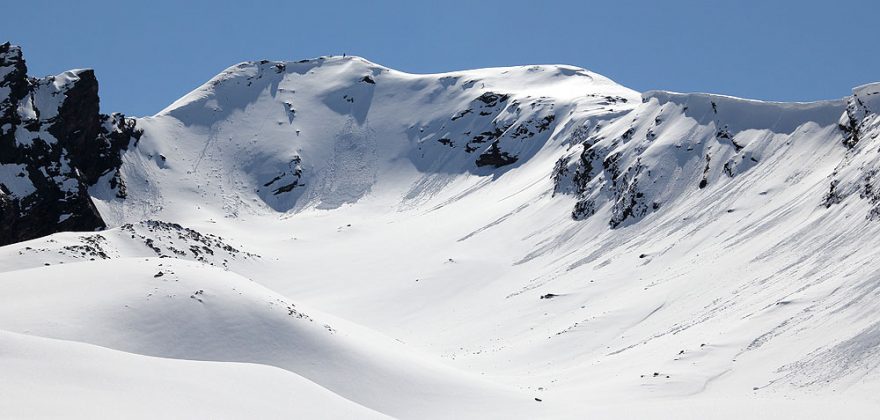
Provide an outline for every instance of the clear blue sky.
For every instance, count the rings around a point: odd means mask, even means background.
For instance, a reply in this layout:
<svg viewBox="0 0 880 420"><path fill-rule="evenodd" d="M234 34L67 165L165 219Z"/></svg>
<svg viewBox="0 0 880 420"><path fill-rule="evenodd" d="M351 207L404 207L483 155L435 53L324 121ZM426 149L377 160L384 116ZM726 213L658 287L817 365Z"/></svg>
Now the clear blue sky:
<svg viewBox="0 0 880 420"><path fill-rule="evenodd" d="M491 66L561 63L589 68L636 90L663 89L682 91L704 91L769 100L816 100L846 96L855 85L880 80L880 1L750 1L476 1L219 1L97 1L53 2L31 0L2 3L0 38L23 46L31 75L55 74L71 68L94 67L101 83L102 109L140 116L153 114L233 63L257 59L292 60L335 54L359 55L386 66L410 72L435 72Z"/></svg>

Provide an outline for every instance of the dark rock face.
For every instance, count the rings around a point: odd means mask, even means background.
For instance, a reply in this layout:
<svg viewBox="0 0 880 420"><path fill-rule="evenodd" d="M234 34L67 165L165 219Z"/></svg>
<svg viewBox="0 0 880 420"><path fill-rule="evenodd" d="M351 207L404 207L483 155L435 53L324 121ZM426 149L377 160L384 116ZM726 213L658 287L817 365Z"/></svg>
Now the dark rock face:
<svg viewBox="0 0 880 420"><path fill-rule="evenodd" d="M433 159L440 155L474 155L468 158L474 165L468 170L478 170L482 174L501 168L510 169L515 163L527 160L554 132L558 124L553 102L543 97L534 98L530 97L518 98L510 94L486 91L472 98L466 108L454 113L448 120L417 128L412 126L411 136L417 139L429 139L430 143L426 145L421 157L429 156ZM466 81L460 87L465 90L473 88L477 81ZM449 79L445 82L452 86L458 83L458 79Z"/></svg>
<svg viewBox="0 0 880 420"><path fill-rule="evenodd" d="M869 220L880 220L880 157L880 84L871 84L854 89L853 95L849 98L845 112L841 117L838 126L843 138L843 145L848 149L842 161L835 168L829 179L829 187L820 204L827 208L839 204L852 195L868 203L868 212L865 217Z"/></svg>
<svg viewBox="0 0 880 420"><path fill-rule="evenodd" d="M488 149L478 157L475 163L478 167L487 166L500 167L512 164L518 160L518 156L513 156L506 152L501 151L498 145L498 141L492 143Z"/></svg>
<svg viewBox="0 0 880 420"><path fill-rule="evenodd" d="M265 187L271 187L273 196L289 192L300 186L305 186L299 182L302 177L303 171L301 163L301 158L296 156L289 162L289 166L288 170L281 173L262 185Z"/></svg>
<svg viewBox="0 0 880 420"><path fill-rule="evenodd" d="M134 121L119 114L108 116L99 114L98 83L92 70L78 70L39 79L28 77L25 61L19 47L5 43L0 45L0 246L62 231L92 231L105 226L88 193L88 188L105 181L120 197L124 197L124 187L118 169L121 163L121 151L140 136Z"/></svg>
<svg viewBox="0 0 880 420"><path fill-rule="evenodd" d="M664 122L680 118L687 110L687 106L671 105L665 107L648 104L629 111L632 118L621 118L606 127L588 122L571 130L565 143L572 145L571 151L558 160L551 175L554 185L554 194L568 194L577 199L571 214L573 220L584 220L594 216L602 207L607 207L607 225L614 230L637 222L656 211L691 185L696 189L706 189L721 173L731 178L753 166L758 161L744 145L739 143L735 135L717 115L717 106L713 104L710 109L716 117L711 123L700 124L694 123L690 128L691 135L684 139L666 132ZM656 156L673 157L658 160Z"/></svg>
<svg viewBox="0 0 880 420"><path fill-rule="evenodd" d="M631 164L624 164L624 155L619 151L612 151L620 144L625 144L631 140L635 132L632 127L626 130L620 137L609 142L602 142L602 137L589 127L585 126L573 131L569 137L570 144L580 144L581 152L571 156L564 156L558 160L551 176L554 182L554 194L571 194L578 198L571 215L574 220L584 220L594 215L603 201L611 201L611 216L608 222L611 228L617 228L627 220L640 219L659 206L649 203L645 194L639 186L647 171L638 156ZM653 140L646 137L646 141Z"/></svg>

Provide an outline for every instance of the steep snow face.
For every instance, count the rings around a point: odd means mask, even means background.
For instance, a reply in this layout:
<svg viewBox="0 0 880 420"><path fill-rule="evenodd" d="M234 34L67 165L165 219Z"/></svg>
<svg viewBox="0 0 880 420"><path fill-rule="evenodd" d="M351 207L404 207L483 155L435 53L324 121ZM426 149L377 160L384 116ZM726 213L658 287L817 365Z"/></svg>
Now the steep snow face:
<svg viewBox="0 0 880 420"><path fill-rule="evenodd" d="M628 114L593 132L579 131L568 140L578 146L558 160L553 176L556 182L555 191L573 194L579 199L571 216L579 220L592 216L602 209L610 207L610 217L604 215L612 228L635 222L662 207L714 184L726 184L733 178L748 171L793 142L817 135L832 140L839 136L836 126L845 105L844 100L809 103L772 103L705 94L684 94L651 90L643 95L642 103Z"/></svg>
<svg viewBox="0 0 880 420"><path fill-rule="evenodd" d="M138 121L145 131L138 148L127 153L124 174L128 187L139 189L130 200L114 202L109 195L98 196L106 202L103 214L117 214L117 224L127 212L160 217L167 201L198 203L201 211L233 217L242 213L299 211L306 208L331 209L357 202L370 193L416 197L433 194L435 187L464 175L498 176L523 165L560 136L560 132L584 119L609 117L633 107L639 95L596 74L568 66L533 66L458 72L439 75L413 75L394 71L355 57L340 57L290 62L246 62L232 67L153 117Z"/></svg>
<svg viewBox="0 0 880 420"><path fill-rule="evenodd" d="M825 207L830 207L846 201L849 196L857 196L868 203L870 207L866 217L871 220L880 219L880 187L877 177L880 166L878 159L880 152L880 144L877 139L880 134L880 82L855 88L847 103L846 111L839 120L839 128L844 133L843 143L848 149L847 154L830 176L828 191L824 199Z"/></svg>
<svg viewBox="0 0 880 420"><path fill-rule="evenodd" d="M221 384L246 383L245 397L257 391L276 402L278 387L328 405L325 416L420 418L735 418L747 406L755 418L869 416L878 410L877 250L880 240L874 199L878 125L878 84L857 88L849 99L811 103L772 103L712 95L654 91L638 94L589 71L566 66L531 66L419 75L397 72L356 57L329 57L298 62L247 62L232 67L154 116L137 120L144 135L122 153L118 179L126 194L108 186L112 171L88 189L110 230L85 233L67 232L0 248L0 331L0 341L12 349L0 362L20 379L28 366L58 367L55 358L70 351L72 367L102 359L109 364L88 371L115 383L157 385L139 366L146 364L174 380L183 394L201 398L210 390L171 371L203 374ZM42 390L79 380L67 369L28 379ZM157 389L155 417L163 415L175 396ZM287 402L292 412L311 418L315 406ZM73 402L53 399L44 409L59 412ZM0 401L0 414L23 412L19 399L7 408ZM4 181L22 168L10 165L0 173ZM105 367L122 369L129 377L114 376Z"/></svg>

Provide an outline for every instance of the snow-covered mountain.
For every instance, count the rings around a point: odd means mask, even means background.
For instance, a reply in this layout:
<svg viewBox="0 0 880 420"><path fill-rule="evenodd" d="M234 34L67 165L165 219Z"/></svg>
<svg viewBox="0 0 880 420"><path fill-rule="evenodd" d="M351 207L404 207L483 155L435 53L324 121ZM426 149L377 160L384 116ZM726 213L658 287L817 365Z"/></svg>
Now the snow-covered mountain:
<svg viewBox="0 0 880 420"><path fill-rule="evenodd" d="M706 94L632 91L588 70L560 65L500 68L427 75L404 74L357 57L329 57L293 62L258 61L236 64L150 118L99 115L96 79L90 70L78 70L42 79L28 78L19 48L4 43L0 53L0 242L0 351L2 371L0 413L9 416L241 417L410 418L585 418L869 417L880 408L879 264L873 251L879 246L880 84L857 87L847 99L809 103L773 103Z"/></svg>

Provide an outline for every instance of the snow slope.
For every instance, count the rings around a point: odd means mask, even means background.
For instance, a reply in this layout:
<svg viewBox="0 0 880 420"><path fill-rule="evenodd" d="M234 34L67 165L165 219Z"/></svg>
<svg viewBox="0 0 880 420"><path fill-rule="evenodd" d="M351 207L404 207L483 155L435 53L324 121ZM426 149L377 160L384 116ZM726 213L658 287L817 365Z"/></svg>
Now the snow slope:
<svg viewBox="0 0 880 420"><path fill-rule="evenodd" d="M62 233L0 248L0 336L10 349L0 362L21 376L30 362L52 372L33 378L33 390L0 411L28 414L36 397L56 386L102 377L151 389L157 415L202 416L176 397L204 398L218 384L243 385L217 398L211 413L237 418L254 395L266 394L263 417L281 417L279 407L304 417L489 418L781 418L871 417L880 406L877 262L880 228L876 221L877 84L857 88L849 99L811 103L771 103L714 95L632 91L588 70L555 65L476 70L433 75L403 74L356 57L327 57L297 62L249 62L233 66L154 116L137 120L144 135L121 156L126 199L100 182L89 191L109 229L98 233ZM108 386L88 396L98 402L120 391ZM162 388L155 376L170 377L181 393ZM283 399L287 392L314 396L314 403ZM74 402L58 401L39 408L49 414ZM87 367L101 360L127 373ZM118 408L144 409L139 401L119 400Z"/></svg>
<svg viewBox="0 0 880 420"><path fill-rule="evenodd" d="M113 417L136 418L282 418L292 413L311 418L388 418L337 396L294 374L262 365L185 361L141 356L80 343L2 332L0 338L4 352L0 362L5 378L0 384L4 396L0 409L7 418L104 418Z"/></svg>

